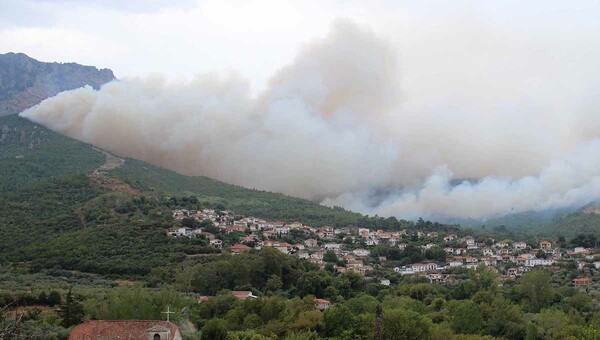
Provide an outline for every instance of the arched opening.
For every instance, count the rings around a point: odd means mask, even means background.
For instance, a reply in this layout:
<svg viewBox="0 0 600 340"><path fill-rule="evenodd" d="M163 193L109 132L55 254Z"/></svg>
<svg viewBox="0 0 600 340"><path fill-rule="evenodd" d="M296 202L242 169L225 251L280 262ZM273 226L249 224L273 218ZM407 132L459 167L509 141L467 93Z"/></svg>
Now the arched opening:
<svg viewBox="0 0 600 340"><path fill-rule="evenodd" d="M159 334L156 334L153 336L153 340L161 340L161 338Z"/></svg>

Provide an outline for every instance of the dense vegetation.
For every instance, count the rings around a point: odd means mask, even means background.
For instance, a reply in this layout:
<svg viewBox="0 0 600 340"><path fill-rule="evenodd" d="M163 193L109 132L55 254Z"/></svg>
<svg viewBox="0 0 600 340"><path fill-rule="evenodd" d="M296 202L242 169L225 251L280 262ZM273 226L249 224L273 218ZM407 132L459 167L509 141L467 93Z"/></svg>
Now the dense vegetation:
<svg viewBox="0 0 600 340"><path fill-rule="evenodd" d="M159 319L167 306L177 311L173 320L180 322L187 339L318 339L598 339L600 335L600 309L597 285L569 289L566 285L581 274L575 262L559 267L556 272L536 271L524 275L515 281L500 281L497 274L483 267L476 270L454 269L453 276L457 281L447 285L425 283L426 278L399 276L390 269L394 266L425 260L443 260L446 254L438 246L422 252L418 247L428 241L409 239L406 249L382 245L372 248L374 269L372 275L365 277L350 271L339 273L332 268L339 262L333 253L324 254L325 269L270 248L234 256L212 249L205 238L170 238L164 231L177 224L170 215L173 208L230 210L271 220L298 221L317 227L323 225L368 227L374 229L403 229L464 234L458 227L420 220L412 222L390 218L368 217L338 208L328 208L306 200L229 185L203 177L188 177L132 159L109 173L139 190L139 194L110 191L89 180L88 175L103 162L104 156L87 145L53 133L14 116L0 118L0 130L5 126L0 150L0 307L0 332L16 323L9 311L17 304L25 310L20 321L21 337L33 339L66 339L71 326L85 319ZM566 235L570 239L558 238L557 244L591 247L597 245L597 215L574 213L548 223L551 236ZM500 239L523 239L514 230L499 225L478 230L477 240ZM227 234L206 224L206 228L228 244L236 243L244 233ZM229 290L249 290L261 298L240 300L229 294ZM323 312L315 310L314 297L329 299L334 305ZM600 275L594 266L583 268L587 277ZM293 244L303 239L291 232L284 240ZM386 256L388 265L377 266L377 256ZM202 295L214 296L201 304L196 301ZM391 286L380 284L378 278L390 280Z"/></svg>
<svg viewBox="0 0 600 340"><path fill-rule="evenodd" d="M34 293L26 292L21 297L21 306L34 305L24 317L22 331L35 339L63 338L68 334L67 327L84 319L158 319L167 306L176 311L172 319L177 322L192 321L190 327L183 330L186 339L441 339L597 339L600 334L600 307L597 302L598 286L571 288L564 286L564 278L578 274L576 269L565 267L554 273L537 269L516 280L499 283L497 274L485 267L462 271L453 285L429 284L421 277L403 277L393 286L385 286L352 272L340 274L318 269L272 249L257 252L235 256L222 255L185 262L175 270L168 286L163 281L161 289L141 286L90 289L84 285L75 286L69 299L69 289L53 290L37 287ZM253 291L260 298L241 300L229 294L228 289L245 289ZM323 312L315 309L314 297L326 297L334 303ZM188 291L215 294L212 298L200 303ZM70 313L49 314L36 312L59 306L64 311L67 306Z"/></svg>
<svg viewBox="0 0 600 340"><path fill-rule="evenodd" d="M37 125L15 115L0 117L0 193L4 193L45 179L79 173L86 174L90 173L104 162L104 155L94 150L90 146L63 136Z"/></svg>
<svg viewBox="0 0 600 340"><path fill-rule="evenodd" d="M372 228L397 229L403 224L395 218L389 218L367 217L357 213L351 212L339 207L329 208L312 201L264 191L247 189L242 187L227 184L202 176L190 177L140 161L128 159L124 166L114 170L109 174L126 181L134 187L143 191L153 191L184 194L193 194L200 199L222 204L240 214L274 220L280 220L288 222L300 221L311 226L318 227L326 225L337 226L359 225Z"/></svg>

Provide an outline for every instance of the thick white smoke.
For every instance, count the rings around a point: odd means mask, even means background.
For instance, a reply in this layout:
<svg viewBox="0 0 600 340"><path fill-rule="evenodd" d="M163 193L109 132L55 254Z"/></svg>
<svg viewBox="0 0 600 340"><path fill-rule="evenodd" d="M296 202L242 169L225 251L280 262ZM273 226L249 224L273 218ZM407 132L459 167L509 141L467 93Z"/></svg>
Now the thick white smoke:
<svg viewBox="0 0 600 340"><path fill-rule="evenodd" d="M481 87L469 95L460 92L461 83L447 83L449 79L419 80L414 70L400 67L396 50L374 33L347 21L334 23L330 35L304 47L294 61L276 74L265 91L256 97L252 96L247 82L237 76L200 75L190 81L169 82L160 77L112 82L95 91L89 87L62 93L21 114L56 131L117 153L148 161L190 175L204 175L231 183L309 198L366 212L410 218L425 216L484 218L515 212L582 205L600 197L600 131L600 116L588 105L571 103L575 97L587 103L594 96L579 93L564 100L536 100L544 96L565 95L538 89L545 84L516 85L511 88L495 84L489 88L497 91L480 95ZM456 184L454 179L476 179ZM441 95L439 87L450 89Z"/></svg>

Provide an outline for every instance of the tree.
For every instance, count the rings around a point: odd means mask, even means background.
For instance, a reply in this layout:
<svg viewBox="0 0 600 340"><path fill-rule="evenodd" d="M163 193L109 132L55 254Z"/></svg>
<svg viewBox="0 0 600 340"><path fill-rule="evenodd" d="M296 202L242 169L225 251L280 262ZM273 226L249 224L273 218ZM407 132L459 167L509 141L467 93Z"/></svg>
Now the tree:
<svg viewBox="0 0 600 340"><path fill-rule="evenodd" d="M492 313L490 318L487 323L486 332L491 335L497 337L511 339L519 339L524 337L525 331L523 324L524 315L520 308L516 305L510 303L500 296L494 300L491 306Z"/></svg>
<svg viewBox="0 0 600 340"><path fill-rule="evenodd" d="M425 257L430 260L437 261L444 261L446 258L447 254L443 249L438 246L427 249L425 253Z"/></svg>
<svg viewBox="0 0 600 340"><path fill-rule="evenodd" d="M300 296L311 295L318 297L324 296L324 292L325 288L332 284L333 281L331 276L327 272L323 271L311 271L302 276L298 281L297 286Z"/></svg>
<svg viewBox="0 0 600 340"><path fill-rule="evenodd" d="M201 340L226 340L228 331L227 329L227 325L226 321L222 319L217 318L208 321L202 329L201 336Z"/></svg>
<svg viewBox="0 0 600 340"><path fill-rule="evenodd" d="M326 336L338 336L345 331L349 331L351 332L356 324L354 315L346 306L342 305L335 305L325 311L323 316L325 332Z"/></svg>
<svg viewBox="0 0 600 340"><path fill-rule="evenodd" d="M181 220L181 225L187 227L193 228L197 228L199 227L199 223L196 219L188 217L186 217Z"/></svg>
<svg viewBox="0 0 600 340"><path fill-rule="evenodd" d="M45 291L42 291L38 296L37 300L39 304L44 305L48 304L48 297Z"/></svg>
<svg viewBox="0 0 600 340"><path fill-rule="evenodd" d="M84 309L82 305L75 300L72 293L71 287L66 297L65 304L60 306L58 313L62 320L61 324L65 327L70 327L78 324L83 321L84 313Z"/></svg>
<svg viewBox="0 0 600 340"><path fill-rule="evenodd" d="M552 288L550 283L551 277L548 272L541 270L535 270L522 276L519 283L519 288L522 298L528 302L530 309L534 312L538 312L545 307L551 302L552 294Z"/></svg>
<svg viewBox="0 0 600 340"><path fill-rule="evenodd" d="M430 319L419 314L408 310L395 309L385 311L383 315L381 324L382 324L381 338L388 340L416 340L427 339L431 338L432 324Z"/></svg>
<svg viewBox="0 0 600 340"><path fill-rule="evenodd" d="M324 253L323 257L323 261L326 262L331 263L335 263L338 261L337 257L333 251L329 250L328 250Z"/></svg>
<svg viewBox="0 0 600 340"><path fill-rule="evenodd" d="M475 303L469 300L460 303L450 311L450 325L454 332L465 334L477 334L481 329L483 325L483 319L480 307Z"/></svg>
<svg viewBox="0 0 600 340"><path fill-rule="evenodd" d="M539 249L536 254L536 257L539 258L543 258L543 259L547 258L547 254L541 249Z"/></svg>
<svg viewBox="0 0 600 340"><path fill-rule="evenodd" d="M49 306L55 306L60 304L61 302L61 294L56 291L52 290L49 294L47 298L47 302Z"/></svg>
<svg viewBox="0 0 600 340"><path fill-rule="evenodd" d="M537 340L538 336L537 326L532 322L530 322L527 324L525 340Z"/></svg>
<svg viewBox="0 0 600 340"><path fill-rule="evenodd" d="M281 278L277 275L273 274L267 281L265 287L267 291L272 291L270 292L276 291L282 288L283 284Z"/></svg>

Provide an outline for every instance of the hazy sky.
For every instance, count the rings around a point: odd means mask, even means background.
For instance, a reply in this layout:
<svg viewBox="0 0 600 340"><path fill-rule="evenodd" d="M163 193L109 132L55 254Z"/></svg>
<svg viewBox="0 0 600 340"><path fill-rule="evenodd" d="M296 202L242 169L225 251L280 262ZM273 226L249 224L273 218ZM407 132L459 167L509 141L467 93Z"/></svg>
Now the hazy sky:
<svg viewBox="0 0 600 340"><path fill-rule="evenodd" d="M196 73L238 71L251 81L254 91L264 88L266 80L280 67L290 62L301 46L311 40L325 35L334 19L344 17L369 26L379 34L390 39L401 55L408 54L403 65L410 65L412 57L426 62L446 63L450 60L460 59L489 46L496 50L510 44L514 50L533 39L539 40L539 54L570 45L571 38L585 49L586 40L596 41L600 30L600 10L598 1L410 1L277 1L207 0L0 0L0 52L19 51L44 61L72 61L113 69L118 77L158 72L172 76L188 76ZM446 48L445 44L458 44L459 48Z"/></svg>

